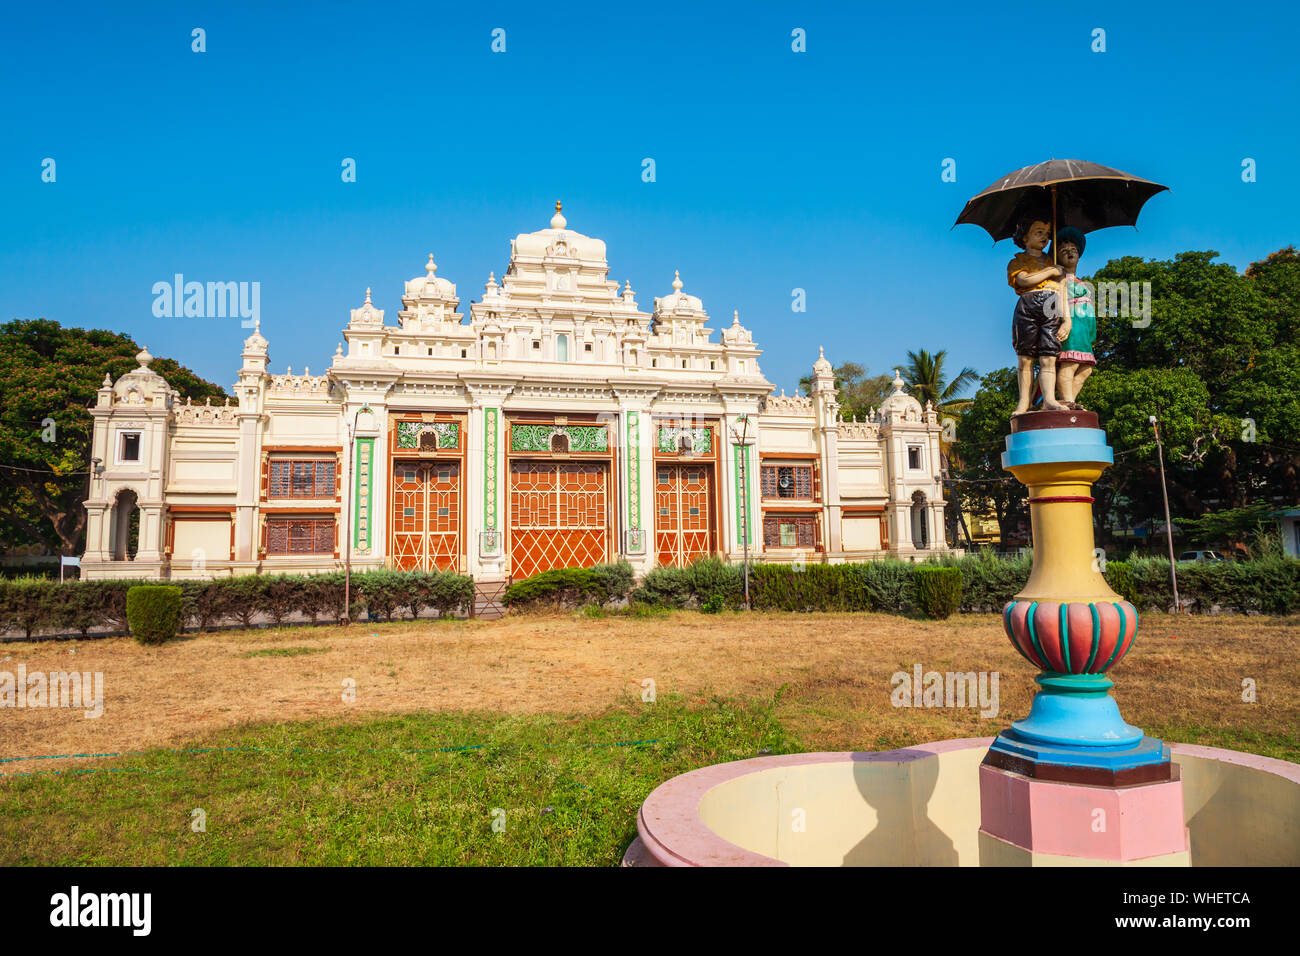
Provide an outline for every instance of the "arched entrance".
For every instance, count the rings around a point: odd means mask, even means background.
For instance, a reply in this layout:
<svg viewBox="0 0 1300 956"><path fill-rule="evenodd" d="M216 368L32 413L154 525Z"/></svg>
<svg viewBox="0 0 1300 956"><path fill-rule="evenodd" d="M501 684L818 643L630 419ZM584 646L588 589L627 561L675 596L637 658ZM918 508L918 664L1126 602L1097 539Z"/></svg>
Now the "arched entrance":
<svg viewBox="0 0 1300 956"><path fill-rule="evenodd" d="M929 536L929 524L927 516L927 500L924 492L917 490L912 497L911 515L912 529L912 539L914 547L919 550L928 549L930 545Z"/></svg>
<svg viewBox="0 0 1300 956"><path fill-rule="evenodd" d="M111 531L112 535L111 548L113 560L118 561L134 560L138 550L139 538L139 518L138 497L136 491L125 489L118 492L113 505Z"/></svg>

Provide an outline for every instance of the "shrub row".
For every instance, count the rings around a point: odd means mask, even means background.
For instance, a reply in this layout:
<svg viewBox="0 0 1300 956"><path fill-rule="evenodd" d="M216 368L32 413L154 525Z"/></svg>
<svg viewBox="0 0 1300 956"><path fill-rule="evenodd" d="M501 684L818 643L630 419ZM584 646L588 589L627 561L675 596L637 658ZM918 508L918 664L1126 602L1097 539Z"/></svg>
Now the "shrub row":
<svg viewBox="0 0 1300 956"><path fill-rule="evenodd" d="M750 599L754 609L793 611L869 611L901 614L920 612L938 616L955 598L957 610L996 613L1024 587L1033 564L1029 556L1007 560L986 554L926 565L887 560L857 564L792 566L773 564L750 565ZM625 561L585 569L557 569L510 585L503 599L513 608L591 606L628 600L632 605L714 611L743 606L743 569L712 557L683 568L655 568L634 588L632 567ZM222 624L252 625L260 616L278 625L298 614L313 622L338 620L343 614L343 573L302 576L246 576L213 581L179 581L182 622L203 629ZM32 634L127 629L127 589L147 581L74 581L61 584L42 577L0 581L0 630ZM1227 611L1284 615L1300 612L1300 560L1275 555L1248 561L1178 565L1179 594L1185 608L1194 612ZM353 619L365 611L371 619L416 616L428 608L445 615L465 611L473 600L473 583L469 577L448 572L403 572L380 570L353 575ZM1173 608L1168 560L1135 556L1124 562L1108 561L1104 574L1112 589L1141 610ZM950 568L960 573L928 577L930 568Z"/></svg>
<svg viewBox="0 0 1300 956"><path fill-rule="evenodd" d="M299 614L312 622L335 622L343 615L345 582L343 572L301 576L252 575L206 581L180 581L168 586L179 588L181 596L180 619L187 625L205 629L224 624L251 626L260 617L279 625ZM0 581L0 631L17 630L28 636L44 632L79 632L84 636L93 629L125 630L128 626L127 593L133 586L158 585L154 581L130 580L56 582L42 577ZM431 609L444 615L466 611L473 599L474 587L470 577L450 572L405 572L377 570L352 575L352 618L367 613L370 618L391 620Z"/></svg>

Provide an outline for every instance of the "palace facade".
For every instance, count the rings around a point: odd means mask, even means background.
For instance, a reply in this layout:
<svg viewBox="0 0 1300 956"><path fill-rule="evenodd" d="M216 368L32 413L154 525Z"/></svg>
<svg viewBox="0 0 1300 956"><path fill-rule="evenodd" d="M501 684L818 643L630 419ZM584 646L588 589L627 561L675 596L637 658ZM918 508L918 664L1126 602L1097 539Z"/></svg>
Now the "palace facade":
<svg viewBox="0 0 1300 956"><path fill-rule="evenodd" d="M321 375L270 372L268 341L257 327L245 342L232 404L183 404L141 351L137 368L113 382L106 377L93 409L94 429L84 577L179 578L340 570L350 549L352 568L453 569L486 581L524 578L551 568L627 559L638 572L712 556L734 560L836 562L894 556L916 559L945 552L938 416L907 393L896 375L893 394L864 421L841 420L830 362L816 359L810 396L777 396L759 368L760 350L736 313L716 338L701 300L685 292L680 275L646 313L630 287L610 280L605 243L570 229L558 205L548 228L516 236L500 283L492 273L465 321L454 284L439 275L433 259L405 286L395 326L366 297L352 313L330 367Z"/></svg>

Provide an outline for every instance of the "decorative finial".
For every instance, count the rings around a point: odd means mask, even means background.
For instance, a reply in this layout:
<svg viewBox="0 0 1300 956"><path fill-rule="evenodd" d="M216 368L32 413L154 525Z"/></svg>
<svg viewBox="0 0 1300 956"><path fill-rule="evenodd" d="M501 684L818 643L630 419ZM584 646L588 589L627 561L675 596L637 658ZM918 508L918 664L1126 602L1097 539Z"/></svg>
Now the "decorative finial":
<svg viewBox="0 0 1300 956"><path fill-rule="evenodd" d="M485 295L494 295L498 287L495 278L494 271L490 271L489 277L484 287Z"/></svg>
<svg viewBox="0 0 1300 956"><path fill-rule="evenodd" d="M368 306L372 305L371 292L371 287L366 288L364 305Z"/></svg>
<svg viewBox="0 0 1300 956"><path fill-rule="evenodd" d="M739 326L738 308L737 310L733 310L733 326Z"/></svg>
<svg viewBox="0 0 1300 956"><path fill-rule="evenodd" d="M140 369L147 369L153 357L148 351L146 346L134 357L138 360Z"/></svg>
<svg viewBox="0 0 1300 956"><path fill-rule="evenodd" d="M337 345L335 355L341 357L343 353L342 343L340 341Z"/></svg>
<svg viewBox="0 0 1300 956"><path fill-rule="evenodd" d="M106 373L101 387L107 388L112 386L112 382L111 377L108 373Z"/></svg>
<svg viewBox="0 0 1300 956"><path fill-rule="evenodd" d="M433 278L435 273L436 273L437 267L434 261L434 257L432 253L429 253L428 260L426 267L426 272L429 278Z"/></svg>
<svg viewBox="0 0 1300 956"><path fill-rule="evenodd" d="M675 270L672 286L674 292L680 292L683 287L683 284L680 278L679 270Z"/></svg>
<svg viewBox="0 0 1300 956"><path fill-rule="evenodd" d="M550 224L552 229L560 230L566 228L567 222L561 211L562 203L557 199L555 206L555 213L551 219Z"/></svg>

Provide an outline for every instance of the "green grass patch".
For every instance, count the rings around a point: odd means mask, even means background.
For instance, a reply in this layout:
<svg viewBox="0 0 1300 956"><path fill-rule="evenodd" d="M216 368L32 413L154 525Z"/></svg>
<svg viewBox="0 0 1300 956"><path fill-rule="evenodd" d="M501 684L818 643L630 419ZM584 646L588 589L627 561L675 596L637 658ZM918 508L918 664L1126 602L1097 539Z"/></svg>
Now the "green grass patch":
<svg viewBox="0 0 1300 956"><path fill-rule="evenodd" d="M776 701L714 700L694 705L661 696L657 703L628 702L599 716L445 713L384 716L353 721L319 721L231 729L191 745L205 752L156 750L65 772L15 776L41 761L0 763L0 865L616 865L635 834L635 811L653 788L673 776L708 764L800 750L775 718ZM190 829L196 808L206 814L206 833ZM493 831L493 820L505 819L503 832Z"/></svg>
<svg viewBox="0 0 1300 956"><path fill-rule="evenodd" d="M1294 734L1267 733L1232 727L1214 727L1178 722L1143 727L1145 734L1167 742L1184 743L1241 751L1292 762L1300 762L1300 737Z"/></svg>

